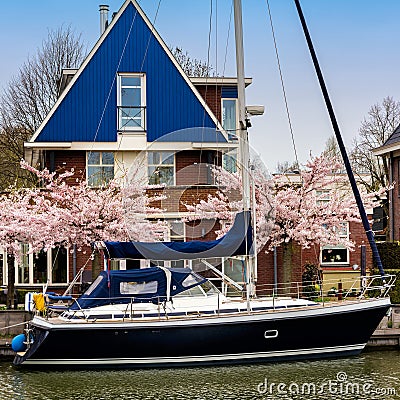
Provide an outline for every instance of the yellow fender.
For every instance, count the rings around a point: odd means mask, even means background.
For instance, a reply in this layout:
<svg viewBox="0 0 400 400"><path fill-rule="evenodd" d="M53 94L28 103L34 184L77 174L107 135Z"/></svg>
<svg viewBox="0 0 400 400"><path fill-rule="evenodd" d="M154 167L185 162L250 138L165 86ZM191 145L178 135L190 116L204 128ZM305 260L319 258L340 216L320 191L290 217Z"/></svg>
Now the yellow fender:
<svg viewBox="0 0 400 400"><path fill-rule="evenodd" d="M33 296L33 301L35 305L36 310L37 310L40 312L45 310L46 308L45 303L45 299L43 293L34 293Z"/></svg>

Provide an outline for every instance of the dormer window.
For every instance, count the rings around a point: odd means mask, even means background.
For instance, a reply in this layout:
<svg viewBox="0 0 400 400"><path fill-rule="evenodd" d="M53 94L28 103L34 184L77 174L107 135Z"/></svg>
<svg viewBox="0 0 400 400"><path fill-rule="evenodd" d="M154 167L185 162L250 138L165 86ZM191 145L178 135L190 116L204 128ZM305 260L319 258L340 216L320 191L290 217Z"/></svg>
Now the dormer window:
<svg viewBox="0 0 400 400"><path fill-rule="evenodd" d="M145 108L145 74L119 74L118 79L118 131L145 131L146 127Z"/></svg>

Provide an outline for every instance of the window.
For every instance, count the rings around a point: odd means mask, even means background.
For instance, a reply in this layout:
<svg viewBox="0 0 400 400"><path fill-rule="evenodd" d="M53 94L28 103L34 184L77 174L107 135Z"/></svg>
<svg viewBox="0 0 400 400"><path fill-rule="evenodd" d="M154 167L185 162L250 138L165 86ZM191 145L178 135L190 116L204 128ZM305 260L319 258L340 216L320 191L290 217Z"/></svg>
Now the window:
<svg viewBox="0 0 400 400"><path fill-rule="evenodd" d="M157 184L174 185L174 181L175 159L173 152L157 152L153 151L148 153L148 172L149 184Z"/></svg>
<svg viewBox="0 0 400 400"><path fill-rule="evenodd" d="M177 241L184 242L185 240L185 223L179 220L170 220L168 221L170 229L169 236L170 234L169 240L179 242ZM172 268L181 268L185 267L185 261L183 260L171 260L170 264Z"/></svg>
<svg viewBox="0 0 400 400"><path fill-rule="evenodd" d="M28 284L29 282L29 244L21 244L21 257L20 261L18 265L18 283L23 284Z"/></svg>
<svg viewBox="0 0 400 400"><path fill-rule="evenodd" d="M118 75L118 82L118 129L121 131L145 131L145 99L144 74L127 74L125 75Z"/></svg>
<svg viewBox="0 0 400 400"><path fill-rule="evenodd" d="M237 99L222 99L222 124L223 128L227 131L229 140L236 138L237 120L237 114L236 110L237 106Z"/></svg>
<svg viewBox="0 0 400 400"><path fill-rule="evenodd" d="M170 230L170 241L185 241L185 225L183 221L177 220L171 220L167 222L169 222Z"/></svg>
<svg viewBox="0 0 400 400"><path fill-rule="evenodd" d="M319 189L321 190L316 190L317 202L319 204L323 204L330 201L330 190L324 189Z"/></svg>
<svg viewBox="0 0 400 400"><path fill-rule="evenodd" d="M52 262L51 266L52 270L52 283L67 283L68 281L67 277L68 273L68 250L62 246L51 249L52 257Z"/></svg>
<svg viewBox="0 0 400 400"><path fill-rule="evenodd" d="M156 294L157 292L158 286L158 282L156 281L151 281L147 282L120 282L120 293L123 294L131 294L135 295L144 294Z"/></svg>
<svg viewBox="0 0 400 400"><path fill-rule="evenodd" d="M5 267L7 267L3 264L5 264L4 260L5 261L4 253L2 251L0 247L0 286L5 285L5 281L4 276L5 276L4 271L5 273Z"/></svg>
<svg viewBox="0 0 400 400"><path fill-rule="evenodd" d="M68 249L63 247L50 249L47 251L41 251L35 254L31 252L30 244L21 244L21 258L15 258L15 267L16 275L15 284L20 285L42 285L47 282L51 284L68 284ZM7 269L6 261L7 259L7 253L0 250L0 285L1 283L1 272L3 272L3 284L6 284L5 280Z"/></svg>
<svg viewBox="0 0 400 400"><path fill-rule="evenodd" d="M92 294L92 293L99 285L102 281L103 280L103 276L99 275L96 279L86 291L84 294L88 296Z"/></svg>
<svg viewBox="0 0 400 400"><path fill-rule="evenodd" d="M114 177L114 152L87 152L87 181L89 186L94 187L99 187L108 184Z"/></svg>
<svg viewBox="0 0 400 400"><path fill-rule="evenodd" d="M338 245L336 246L323 246L321 250L321 264L323 265L334 266L339 264L342 265L344 264L349 265L349 250L343 246ZM339 232L339 236L343 238L348 238L349 234L349 228L348 223L343 223Z"/></svg>
<svg viewBox="0 0 400 400"><path fill-rule="evenodd" d="M47 266L48 262L47 257L47 252L43 251L40 251L40 252L34 255L33 258L33 283L46 283L47 281Z"/></svg>
<svg viewBox="0 0 400 400"><path fill-rule="evenodd" d="M200 276L196 274L193 273L189 275L182 281L182 286L184 287L188 287L197 284L203 280L204 279Z"/></svg>
<svg viewBox="0 0 400 400"><path fill-rule="evenodd" d="M108 266L109 270L126 270L126 260L120 260L110 259L109 262Z"/></svg>
<svg viewBox="0 0 400 400"><path fill-rule="evenodd" d="M236 173L237 171L237 148L233 149L223 153L222 163L223 169L231 173Z"/></svg>

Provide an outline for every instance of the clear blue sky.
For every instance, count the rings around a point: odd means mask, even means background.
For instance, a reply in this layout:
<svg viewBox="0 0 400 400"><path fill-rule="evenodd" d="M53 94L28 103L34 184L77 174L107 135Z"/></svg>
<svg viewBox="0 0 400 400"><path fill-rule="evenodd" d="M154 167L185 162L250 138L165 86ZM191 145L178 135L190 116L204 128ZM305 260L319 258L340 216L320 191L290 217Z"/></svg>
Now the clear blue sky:
<svg viewBox="0 0 400 400"><path fill-rule="evenodd" d="M301 0L302 5L344 138L349 147L370 107L388 95L400 100L399 46L400 28L400 0ZM264 104L267 114L253 119L253 127L249 132L251 144L261 155L269 169L274 170L278 161L293 161L294 155L282 95L265 0L243 0L243 14L246 75L253 78L253 83L247 91L247 104ZM0 45L0 86L4 87L29 55L33 55L46 37L48 30L70 25L76 32L81 33L90 50L99 35L98 4L110 4L110 13L119 9L124 0L30 0L8 1L2 0L1 4ZM296 142L301 162L305 162L310 153L319 154L332 131L292 0L270 0ZM193 57L206 60L207 56L210 9L210 0L162 0L155 26L168 45L182 47ZM231 6L231 0L214 0L210 62L222 75ZM228 49L225 75L233 75L235 70L233 31L231 29ZM140 4L152 21L159 0L141 0Z"/></svg>

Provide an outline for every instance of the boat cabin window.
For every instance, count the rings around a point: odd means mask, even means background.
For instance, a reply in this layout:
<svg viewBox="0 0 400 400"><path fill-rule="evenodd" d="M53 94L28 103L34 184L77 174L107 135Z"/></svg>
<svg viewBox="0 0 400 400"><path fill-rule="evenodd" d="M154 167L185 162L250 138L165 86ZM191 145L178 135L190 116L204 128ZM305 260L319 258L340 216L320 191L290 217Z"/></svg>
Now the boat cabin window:
<svg viewBox="0 0 400 400"><path fill-rule="evenodd" d="M174 296L175 297L185 297L202 296L202 297L206 296L204 292L201 290L200 286L196 286L189 289L187 289L182 292L181 292Z"/></svg>
<svg viewBox="0 0 400 400"><path fill-rule="evenodd" d="M201 296L205 297L218 294L220 293L218 289L209 281L206 281L200 285L187 289L173 297ZM183 283L182 284L184 287Z"/></svg>
<svg viewBox="0 0 400 400"><path fill-rule="evenodd" d="M103 276L99 275L96 279L87 290L86 289L85 295L89 295L96 289L103 279Z"/></svg>
<svg viewBox="0 0 400 400"><path fill-rule="evenodd" d="M151 281L147 282L121 282L120 285L120 293L123 294L130 294L134 295L145 294L156 294L158 289L158 282L156 281Z"/></svg>
<svg viewBox="0 0 400 400"><path fill-rule="evenodd" d="M184 287L188 287L198 283L202 281L203 279L203 278L195 274L189 274L182 282L182 286Z"/></svg>

